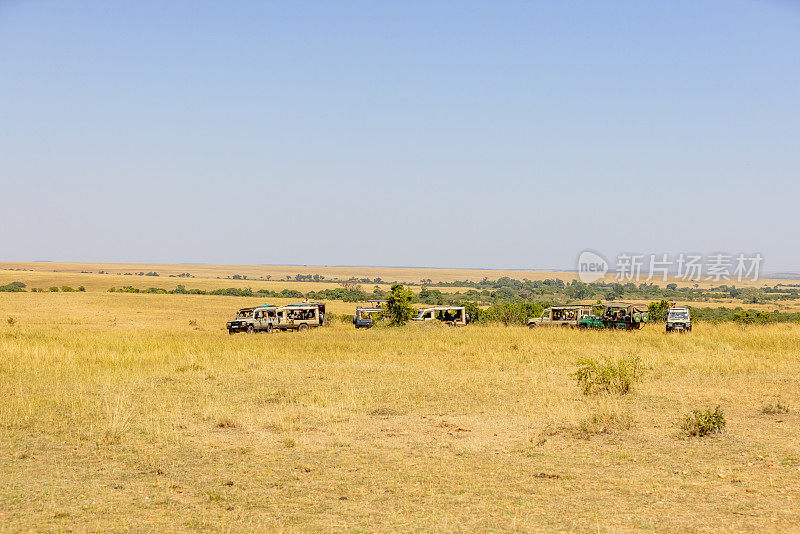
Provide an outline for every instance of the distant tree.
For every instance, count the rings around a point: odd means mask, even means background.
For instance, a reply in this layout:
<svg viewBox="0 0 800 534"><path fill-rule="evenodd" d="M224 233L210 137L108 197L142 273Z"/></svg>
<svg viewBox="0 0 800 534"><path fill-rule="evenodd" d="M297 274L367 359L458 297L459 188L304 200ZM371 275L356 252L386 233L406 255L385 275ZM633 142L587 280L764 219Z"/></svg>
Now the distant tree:
<svg viewBox="0 0 800 534"><path fill-rule="evenodd" d="M677 290L678 286L674 283L669 283L671 284L667 284L666 288L673 291Z"/></svg>
<svg viewBox="0 0 800 534"><path fill-rule="evenodd" d="M394 326L399 326L403 325L414 316L414 310L411 305L413 297L413 293L410 289L406 289L402 284L393 284L387 298L387 308L386 313L389 320L389 325Z"/></svg>

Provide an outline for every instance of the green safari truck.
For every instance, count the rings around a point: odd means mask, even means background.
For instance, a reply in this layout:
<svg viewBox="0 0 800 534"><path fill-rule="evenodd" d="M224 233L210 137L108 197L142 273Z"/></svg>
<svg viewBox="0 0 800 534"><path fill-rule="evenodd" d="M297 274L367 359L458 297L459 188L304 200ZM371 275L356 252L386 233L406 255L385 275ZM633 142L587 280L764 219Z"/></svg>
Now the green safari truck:
<svg viewBox="0 0 800 534"><path fill-rule="evenodd" d="M581 318L578 324L579 329L595 328L593 329L621 329L628 330L639 329L649 320L649 316L647 312L644 308L631 304L618 303L605 306L605 308L600 315L591 315Z"/></svg>

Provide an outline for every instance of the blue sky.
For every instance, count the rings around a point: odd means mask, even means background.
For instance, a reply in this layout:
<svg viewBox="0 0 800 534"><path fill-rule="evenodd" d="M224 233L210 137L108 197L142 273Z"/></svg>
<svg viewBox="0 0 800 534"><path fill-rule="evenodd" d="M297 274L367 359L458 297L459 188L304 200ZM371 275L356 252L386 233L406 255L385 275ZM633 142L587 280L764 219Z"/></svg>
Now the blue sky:
<svg viewBox="0 0 800 534"><path fill-rule="evenodd" d="M39 260L396 265L508 268L573 268L577 254L588 247L605 253L761 252L768 270L800 270L796 232L800 217L800 3L786 0L674 2L121 2L0 0L0 227L4 228L0 259Z"/></svg>

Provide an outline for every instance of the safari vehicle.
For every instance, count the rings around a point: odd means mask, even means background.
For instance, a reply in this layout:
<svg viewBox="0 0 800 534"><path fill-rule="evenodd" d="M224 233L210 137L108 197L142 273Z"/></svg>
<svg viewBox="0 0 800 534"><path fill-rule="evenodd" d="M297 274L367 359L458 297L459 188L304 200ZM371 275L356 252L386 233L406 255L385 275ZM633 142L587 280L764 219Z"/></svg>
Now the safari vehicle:
<svg viewBox="0 0 800 534"><path fill-rule="evenodd" d="M591 315L591 306L585 305L574 305L570 306L556 306L545 309L540 318L532 318L528 320L528 324L529 328L535 328L539 326L546 326L577 327L580 320Z"/></svg>
<svg viewBox="0 0 800 534"><path fill-rule="evenodd" d="M671 306L668 311L666 326L666 332L691 332L692 326L689 308L684 306Z"/></svg>
<svg viewBox="0 0 800 534"><path fill-rule="evenodd" d="M416 317L412 318L413 321L421 321L438 320L450 326L463 326L467 324L470 319L466 312L464 307L459 307L437 306L422 309Z"/></svg>
<svg viewBox="0 0 800 534"><path fill-rule="evenodd" d="M382 312L388 300L368 300L367 302L372 305L368 307L357 307L355 315L353 317L353 321L355 328L371 328L374 324L376 319L375 314Z"/></svg>
<svg viewBox="0 0 800 534"><path fill-rule="evenodd" d="M578 327L582 329L591 328L603 328L631 330L641 328L649 319L648 313L642 308L638 306L630 304L619 303L606 306L605 309L601 315L589 315L579 320Z"/></svg>
<svg viewBox="0 0 800 534"><path fill-rule="evenodd" d="M305 302L301 303L292 304L276 308L277 321L273 328L281 330L292 330L305 331L312 327L317 327L324 324L325 304L323 303Z"/></svg>
<svg viewBox="0 0 800 534"><path fill-rule="evenodd" d="M271 332L277 323L276 307L271 305L265 305L253 308L242 308L237 314L236 318L226 324L229 334L233 334L239 332L253 333L262 331Z"/></svg>
<svg viewBox="0 0 800 534"><path fill-rule="evenodd" d="M370 328L373 326L375 321L374 314L382 312L384 308L378 307L360 307L356 309L353 321L355 328Z"/></svg>

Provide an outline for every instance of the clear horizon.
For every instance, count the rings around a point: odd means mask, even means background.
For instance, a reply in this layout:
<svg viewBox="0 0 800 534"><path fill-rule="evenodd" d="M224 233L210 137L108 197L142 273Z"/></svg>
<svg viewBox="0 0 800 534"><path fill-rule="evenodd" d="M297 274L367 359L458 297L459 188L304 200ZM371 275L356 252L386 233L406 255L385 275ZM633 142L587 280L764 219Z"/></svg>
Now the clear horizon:
<svg viewBox="0 0 800 534"><path fill-rule="evenodd" d="M800 4L775 0L653 4L629 2L375 4L174 2L166 4L67 2L0 2L0 120L0 224L5 229L0 258L33 261L317 265L430 265L422 268L569 270L583 249L596 249L610 259L624 251L643 254L762 253L764 272L800 271L800 262L790 233L800 222Z"/></svg>

